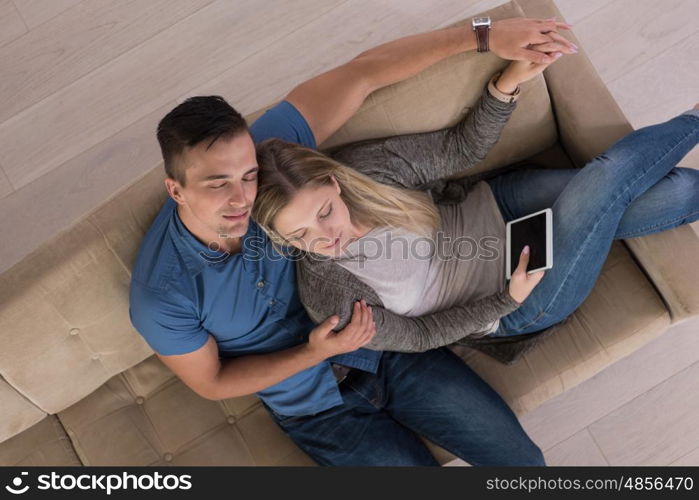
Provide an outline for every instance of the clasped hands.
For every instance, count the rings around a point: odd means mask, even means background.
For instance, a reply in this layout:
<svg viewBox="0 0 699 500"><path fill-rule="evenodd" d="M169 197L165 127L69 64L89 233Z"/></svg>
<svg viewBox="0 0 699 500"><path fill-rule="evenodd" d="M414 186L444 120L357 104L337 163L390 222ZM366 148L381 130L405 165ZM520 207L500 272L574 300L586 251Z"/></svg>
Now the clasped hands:
<svg viewBox="0 0 699 500"><path fill-rule="evenodd" d="M502 92L510 94L516 89L518 85L534 77L564 54L572 54L577 52L577 46L558 33L559 30L567 30L571 28L570 24L556 21L555 18L545 19L521 18L512 18L492 22L489 37L490 50L501 58L513 61L503 72L495 86ZM472 29L469 25L466 29Z"/></svg>

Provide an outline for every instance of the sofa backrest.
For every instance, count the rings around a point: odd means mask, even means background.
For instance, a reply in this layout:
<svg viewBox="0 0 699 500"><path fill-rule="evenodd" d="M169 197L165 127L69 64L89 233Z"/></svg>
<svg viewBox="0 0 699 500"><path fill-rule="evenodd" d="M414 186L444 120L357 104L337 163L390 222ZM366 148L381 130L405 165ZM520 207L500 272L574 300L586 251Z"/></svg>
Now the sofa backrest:
<svg viewBox="0 0 699 500"><path fill-rule="evenodd" d="M153 352L130 323L128 312L128 290L131 270L140 242L166 197L163 168L159 165L69 228L56 236L0 276L0 396L0 442L22 431L42 419L47 413L54 414L72 405L96 389L111 377L149 357ZM362 139L444 128L456 122L477 99L490 76L507 64L494 55L471 52L452 57L405 81L377 91L370 96L351 120L319 147L323 150ZM513 163L548 148L557 140L556 128L543 76L523 85L519 104L498 143L485 161L468 173L476 173ZM521 16L522 12L516 4L510 3L488 11L493 19ZM251 122L271 105L245 118Z"/></svg>
<svg viewBox="0 0 699 500"><path fill-rule="evenodd" d="M456 124L476 101L492 75L506 67L509 63L490 52L484 53L471 51L456 55L437 63L411 78L376 91L369 96L354 116L342 127L318 147L321 151L331 150L335 147L359 140L440 129ZM500 139L483 162L463 174L473 175L507 165L529 157L552 146L557 141L557 130L544 77L540 75L523 85L517 108L503 131ZM523 11L514 1L484 12L494 20L524 16ZM470 28L471 17L449 25Z"/></svg>

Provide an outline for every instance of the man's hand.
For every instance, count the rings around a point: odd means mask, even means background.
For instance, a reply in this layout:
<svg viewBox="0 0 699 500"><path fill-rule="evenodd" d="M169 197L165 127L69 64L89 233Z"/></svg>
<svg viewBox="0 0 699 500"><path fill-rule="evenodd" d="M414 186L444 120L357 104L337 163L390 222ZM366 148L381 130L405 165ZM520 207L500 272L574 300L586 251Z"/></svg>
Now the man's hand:
<svg viewBox="0 0 699 500"><path fill-rule="evenodd" d="M562 36L558 34L558 29L570 29L572 25L555 21L555 18L545 20L526 18L512 18L492 22L489 37L490 50L503 59L514 60L525 60L539 64L546 64L554 61L548 53L554 52L571 53L577 52L577 47ZM469 25L467 29L473 29Z"/></svg>
<svg viewBox="0 0 699 500"><path fill-rule="evenodd" d="M354 351L371 341L376 331L371 308L363 299L354 303L352 319L343 330L337 333L332 330L337 323L337 317L333 315L309 333L308 347L321 361L335 355Z"/></svg>

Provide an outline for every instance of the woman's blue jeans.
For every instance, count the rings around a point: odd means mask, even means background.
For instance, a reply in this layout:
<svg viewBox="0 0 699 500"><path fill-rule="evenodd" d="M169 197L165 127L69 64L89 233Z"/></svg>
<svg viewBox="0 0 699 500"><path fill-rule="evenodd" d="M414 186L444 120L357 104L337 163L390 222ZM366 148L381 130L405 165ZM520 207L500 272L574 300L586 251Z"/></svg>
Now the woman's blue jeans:
<svg viewBox="0 0 699 500"><path fill-rule="evenodd" d="M545 271L545 275L518 309L501 318L499 328L489 336L505 336L538 332L563 320L576 310L592 290L615 239L638 237L699 220L699 170L677 167L677 163L697 144L699 137L699 110L690 110L665 122L636 130L620 140L580 169L529 169L515 170L487 179L506 222L549 207L553 213L553 267Z"/></svg>

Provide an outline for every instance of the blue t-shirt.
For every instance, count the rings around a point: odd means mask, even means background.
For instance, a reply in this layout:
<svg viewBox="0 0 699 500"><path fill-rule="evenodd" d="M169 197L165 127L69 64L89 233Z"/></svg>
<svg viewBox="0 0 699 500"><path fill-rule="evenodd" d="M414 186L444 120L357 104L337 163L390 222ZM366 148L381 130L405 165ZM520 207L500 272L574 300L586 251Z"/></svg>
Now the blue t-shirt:
<svg viewBox="0 0 699 500"><path fill-rule="evenodd" d="M307 341L308 334L315 326L306 313L297 294L294 262L278 253L262 229L252 219L243 238L241 252L233 255L211 250L192 235L179 218L174 200L168 198L144 237L133 269L130 290L130 316L132 324L154 350L162 355L185 354L201 348L211 334L216 340L221 358L283 350ZM343 403L330 363L332 361L375 373L382 352L359 349L354 352L333 357L257 393L266 404L281 415L301 415L312 414ZM314 136L304 117L288 101L283 101L264 114L249 127L255 143L270 137L276 137L312 148L316 147Z"/></svg>

